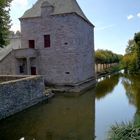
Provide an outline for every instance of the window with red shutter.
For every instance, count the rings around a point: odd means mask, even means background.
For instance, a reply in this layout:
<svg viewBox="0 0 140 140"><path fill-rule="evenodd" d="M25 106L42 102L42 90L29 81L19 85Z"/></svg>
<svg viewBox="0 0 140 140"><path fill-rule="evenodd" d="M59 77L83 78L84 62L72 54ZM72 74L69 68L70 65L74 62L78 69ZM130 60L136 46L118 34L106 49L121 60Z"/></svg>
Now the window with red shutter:
<svg viewBox="0 0 140 140"><path fill-rule="evenodd" d="M29 40L29 48L35 48L35 41L33 40Z"/></svg>
<svg viewBox="0 0 140 140"><path fill-rule="evenodd" d="M31 67L31 75L36 75L36 67Z"/></svg>
<svg viewBox="0 0 140 140"><path fill-rule="evenodd" d="M46 48L50 47L51 42L50 39L50 35L44 35L44 48Z"/></svg>

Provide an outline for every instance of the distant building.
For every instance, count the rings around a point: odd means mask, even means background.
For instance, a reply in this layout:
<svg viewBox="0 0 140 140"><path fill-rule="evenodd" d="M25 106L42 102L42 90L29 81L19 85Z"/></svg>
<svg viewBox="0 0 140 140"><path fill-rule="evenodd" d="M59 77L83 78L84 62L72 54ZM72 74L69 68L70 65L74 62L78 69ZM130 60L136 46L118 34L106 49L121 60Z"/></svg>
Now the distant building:
<svg viewBox="0 0 140 140"><path fill-rule="evenodd" d="M75 0L38 0L32 8L26 11L20 19L21 23L21 44L13 47L17 49L12 49L12 47L8 47L0 52L0 74L4 75L20 75L18 74L27 75L34 75L36 74L44 76L46 82L57 85L75 86L80 85L86 83L95 83L94 56L94 26L86 17Z"/></svg>

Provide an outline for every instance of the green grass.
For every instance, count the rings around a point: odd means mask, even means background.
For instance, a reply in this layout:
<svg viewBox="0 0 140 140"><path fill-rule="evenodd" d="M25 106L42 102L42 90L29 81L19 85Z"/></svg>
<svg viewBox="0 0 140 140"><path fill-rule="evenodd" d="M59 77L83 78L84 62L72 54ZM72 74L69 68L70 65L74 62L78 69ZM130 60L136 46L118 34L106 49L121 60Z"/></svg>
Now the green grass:
<svg viewBox="0 0 140 140"><path fill-rule="evenodd" d="M140 125L132 124L133 123L129 123L127 124L123 123L119 125L117 124L112 126L110 130L109 129L108 138L107 140L140 140Z"/></svg>

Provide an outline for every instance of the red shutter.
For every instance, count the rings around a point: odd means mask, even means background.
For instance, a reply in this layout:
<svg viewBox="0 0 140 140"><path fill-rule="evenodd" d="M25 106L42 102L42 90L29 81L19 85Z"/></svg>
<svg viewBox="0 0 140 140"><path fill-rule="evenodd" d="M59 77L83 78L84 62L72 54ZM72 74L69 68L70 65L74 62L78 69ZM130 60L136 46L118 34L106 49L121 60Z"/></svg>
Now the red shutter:
<svg viewBox="0 0 140 140"><path fill-rule="evenodd" d="M44 35L44 48L50 47L50 42L51 44L50 39L50 35Z"/></svg>
<svg viewBox="0 0 140 140"><path fill-rule="evenodd" d="M29 40L29 48L35 48L35 41L33 40Z"/></svg>
<svg viewBox="0 0 140 140"><path fill-rule="evenodd" d="M31 75L36 75L36 67L31 67Z"/></svg>

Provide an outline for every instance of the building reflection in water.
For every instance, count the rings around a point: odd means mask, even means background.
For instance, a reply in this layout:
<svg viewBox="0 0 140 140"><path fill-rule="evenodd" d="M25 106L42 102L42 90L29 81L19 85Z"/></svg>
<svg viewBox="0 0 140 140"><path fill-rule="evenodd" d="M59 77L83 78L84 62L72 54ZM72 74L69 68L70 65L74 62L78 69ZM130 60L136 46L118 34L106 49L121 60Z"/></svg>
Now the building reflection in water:
<svg viewBox="0 0 140 140"><path fill-rule="evenodd" d="M11 140L9 139L16 140L69 140L94 140L95 130L95 94L94 89L84 94L77 96L72 96L70 97L62 95L58 95L50 101L47 103L43 103L27 110L17 114L4 120L0 121L0 140Z"/></svg>

